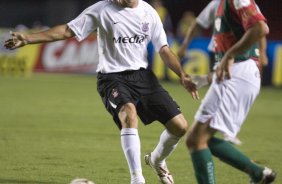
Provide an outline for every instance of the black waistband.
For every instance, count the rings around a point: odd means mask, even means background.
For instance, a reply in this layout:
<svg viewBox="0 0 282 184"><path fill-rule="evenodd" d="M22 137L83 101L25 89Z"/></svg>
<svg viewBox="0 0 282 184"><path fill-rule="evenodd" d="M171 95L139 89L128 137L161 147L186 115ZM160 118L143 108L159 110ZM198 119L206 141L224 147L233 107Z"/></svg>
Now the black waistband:
<svg viewBox="0 0 282 184"><path fill-rule="evenodd" d="M119 72L106 73L98 72L99 75L108 74L130 74L134 72L140 71L144 71L148 69L145 68L141 68L137 70L127 70Z"/></svg>

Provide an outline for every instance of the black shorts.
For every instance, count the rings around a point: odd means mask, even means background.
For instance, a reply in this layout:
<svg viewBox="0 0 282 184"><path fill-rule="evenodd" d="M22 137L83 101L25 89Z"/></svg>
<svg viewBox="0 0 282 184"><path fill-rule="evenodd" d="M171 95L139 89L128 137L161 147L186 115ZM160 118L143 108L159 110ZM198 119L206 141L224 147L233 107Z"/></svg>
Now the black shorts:
<svg viewBox="0 0 282 184"><path fill-rule="evenodd" d="M112 115L115 122L120 129L121 125L118 115L121 107L125 104L130 102L135 104L138 115L142 121L145 125L149 124L156 120L162 122L160 123L165 124L172 118L181 113L180 109L176 102L172 99L166 90L162 88L153 72L151 70L143 69L133 71L128 71L117 73L112 73L106 74L98 73L97 80L97 89L108 112Z"/></svg>

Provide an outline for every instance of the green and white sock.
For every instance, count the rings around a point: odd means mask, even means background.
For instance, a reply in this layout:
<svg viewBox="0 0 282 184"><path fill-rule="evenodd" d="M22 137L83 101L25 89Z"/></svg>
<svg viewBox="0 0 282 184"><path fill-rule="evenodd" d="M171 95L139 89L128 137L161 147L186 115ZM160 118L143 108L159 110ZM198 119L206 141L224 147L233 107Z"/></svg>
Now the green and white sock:
<svg viewBox="0 0 282 184"><path fill-rule="evenodd" d="M196 177L198 184L216 184L215 177L214 164L212 159L212 155L209 149L208 148L206 149L200 150L192 152L191 155L192 160Z"/></svg>
<svg viewBox="0 0 282 184"><path fill-rule="evenodd" d="M212 154L217 157L221 160L230 165L250 175L250 176L254 181L258 181L261 179L262 175L263 168L258 166L253 162L245 155L238 150L232 145L228 142L218 138L212 137L214 138L211 138L208 144L209 147Z"/></svg>

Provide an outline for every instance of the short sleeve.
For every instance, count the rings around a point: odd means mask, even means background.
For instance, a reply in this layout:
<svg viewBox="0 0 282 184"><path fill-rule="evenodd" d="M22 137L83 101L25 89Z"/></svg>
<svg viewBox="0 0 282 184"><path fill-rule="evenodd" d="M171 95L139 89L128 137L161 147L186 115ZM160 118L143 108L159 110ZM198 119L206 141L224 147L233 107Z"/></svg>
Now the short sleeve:
<svg viewBox="0 0 282 184"><path fill-rule="evenodd" d="M213 24L215 17L216 11L219 5L220 1L218 0L213 0L206 6L198 16L196 19L197 23L202 27L206 29L207 29Z"/></svg>
<svg viewBox="0 0 282 184"><path fill-rule="evenodd" d="M98 2L100 3L97 3L84 10L80 15L71 21L67 24L70 29L74 32L78 41L81 41L91 34L91 33L97 29L98 25L98 20L100 12L100 11L104 5L104 3L102 2Z"/></svg>
<svg viewBox="0 0 282 184"><path fill-rule="evenodd" d="M249 29L251 27L256 23L259 21L266 21L265 17L262 14L257 7L257 6L253 0L231 0L232 2L232 6L239 19L245 30Z"/></svg>
<svg viewBox="0 0 282 184"><path fill-rule="evenodd" d="M154 25L152 27L152 34L151 32L152 37L151 40L154 46L156 52L159 52L162 47L166 45L168 45L167 38L166 34L164 30L163 25L160 18L157 13L153 9L153 21Z"/></svg>

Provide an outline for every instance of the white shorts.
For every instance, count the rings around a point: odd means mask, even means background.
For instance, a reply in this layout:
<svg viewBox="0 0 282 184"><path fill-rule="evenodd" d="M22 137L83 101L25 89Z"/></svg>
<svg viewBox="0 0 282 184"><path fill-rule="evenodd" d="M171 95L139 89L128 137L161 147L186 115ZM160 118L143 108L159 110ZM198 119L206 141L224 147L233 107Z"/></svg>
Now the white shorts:
<svg viewBox="0 0 282 184"><path fill-rule="evenodd" d="M194 118L199 122L204 123L210 122L210 126L215 129L232 137L236 137L246 117L248 112L259 92L261 82L259 69L256 65L255 61L250 59L239 63L233 63L231 70L231 80L225 80L221 83L216 82L216 77L214 74L212 83L203 100Z"/></svg>

